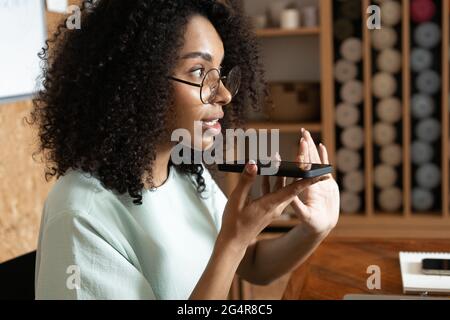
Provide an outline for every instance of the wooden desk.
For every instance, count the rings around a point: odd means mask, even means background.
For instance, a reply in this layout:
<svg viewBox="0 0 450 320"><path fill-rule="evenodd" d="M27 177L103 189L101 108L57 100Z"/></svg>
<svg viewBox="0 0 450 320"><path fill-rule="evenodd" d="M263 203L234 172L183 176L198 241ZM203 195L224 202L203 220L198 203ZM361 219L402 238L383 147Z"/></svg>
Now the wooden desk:
<svg viewBox="0 0 450 320"><path fill-rule="evenodd" d="M283 298L292 300L303 299L341 299L347 294L355 293L372 294L403 294L400 268L398 255L399 251L441 251L450 252L450 240L400 240L388 239L384 240L376 239L331 239L325 241L303 265L293 272L284 293ZM378 265L381 270L381 290L369 290L366 284L368 277L367 268L372 265Z"/></svg>

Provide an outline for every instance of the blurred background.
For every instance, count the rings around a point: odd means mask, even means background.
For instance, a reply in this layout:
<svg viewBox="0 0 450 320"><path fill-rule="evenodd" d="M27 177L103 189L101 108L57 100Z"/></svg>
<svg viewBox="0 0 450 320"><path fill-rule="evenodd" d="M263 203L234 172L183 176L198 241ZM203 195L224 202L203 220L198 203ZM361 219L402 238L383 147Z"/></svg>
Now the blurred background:
<svg viewBox="0 0 450 320"><path fill-rule="evenodd" d="M317 143L322 142L327 146L341 192L341 220L332 234L337 237L410 238L450 238L449 191L450 142L449 133L449 28L450 15L449 2L444 0L240 0L252 20L261 50L261 58L266 70L273 106L262 106L262 112L248 114L250 129L280 129L281 158L294 161L301 127L311 131ZM45 198L53 182L47 183L43 176L43 165L32 160L31 154L36 147L36 133L23 119L31 109L30 96L35 88L31 80L38 75L36 54L46 37L54 31L57 23L68 17L67 6L79 1L8 0L0 3L0 37L12 49L0 54L0 141L3 147L0 157L0 262L35 249L41 212ZM286 285L287 276L270 286L261 287L239 282L239 294L245 298L279 298ZM288 208L282 218L272 224L260 237L270 237L283 234L299 222ZM221 174L218 183L227 194L234 188L238 176L234 174ZM260 192L258 182L252 192L257 197Z"/></svg>

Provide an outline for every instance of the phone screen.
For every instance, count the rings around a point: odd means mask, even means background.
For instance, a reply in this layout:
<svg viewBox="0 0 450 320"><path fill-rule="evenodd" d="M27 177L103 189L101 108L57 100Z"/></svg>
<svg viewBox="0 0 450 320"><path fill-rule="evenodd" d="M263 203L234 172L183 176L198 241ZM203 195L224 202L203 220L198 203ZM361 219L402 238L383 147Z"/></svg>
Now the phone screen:
<svg viewBox="0 0 450 320"><path fill-rule="evenodd" d="M425 270L434 270L449 271L450 273L450 260L446 259L423 259L422 264L422 268Z"/></svg>

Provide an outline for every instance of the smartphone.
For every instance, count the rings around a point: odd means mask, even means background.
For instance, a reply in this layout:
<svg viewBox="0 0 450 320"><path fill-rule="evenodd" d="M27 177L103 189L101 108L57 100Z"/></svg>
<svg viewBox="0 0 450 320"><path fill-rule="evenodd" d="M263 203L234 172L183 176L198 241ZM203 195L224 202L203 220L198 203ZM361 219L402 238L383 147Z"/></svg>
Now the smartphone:
<svg viewBox="0 0 450 320"><path fill-rule="evenodd" d="M313 163L306 163L272 160L273 161L266 162L256 161L258 168L257 175L263 175L276 176L298 178L312 178L332 173L334 168L330 165L328 165ZM244 163L238 163L238 161L223 163L225 164L218 164L219 171L239 173L243 172L245 165L248 161L247 159ZM265 174L269 170L261 170L265 168L272 168L269 174Z"/></svg>
<svg viewBox="0 0 450 320"><path fill-rule="evenodd" d="M431 275L446 275L450 276L450 260L448 259L423 259L422 262L422 270L424 274Z"/></svg>

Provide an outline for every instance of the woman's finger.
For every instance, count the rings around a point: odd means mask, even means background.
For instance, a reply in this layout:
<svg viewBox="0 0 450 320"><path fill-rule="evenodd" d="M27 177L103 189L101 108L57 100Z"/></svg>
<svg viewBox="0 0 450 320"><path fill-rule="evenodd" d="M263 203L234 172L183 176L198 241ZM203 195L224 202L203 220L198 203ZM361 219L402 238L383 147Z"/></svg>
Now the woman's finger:
<svg viewBox="0 0 450 320"><path fill-rule="evenodd" d="M298 195L301 191L310 186L321 181L323 181L328 178L323 176L313 178L303 179L295 181L287 186L276 191L259 198L254 201L256 202L260 202L261 206L267 210L270 211L277 209L284 210Z"/></svg>
<svg viewBox="0 0 450 320"><path fill-rule="evenodd" d="M309 146L304 137L303 136L300 140L299 147L299 154L297 157L296 161L300 163L308 163L312 162L310 160ZM301 180L299 179L294 179L297 180Z"/></svg>
<svg viewBox="0 0 450 320"><path fill-rule="evenodd" d="M310 159L312 163L321 163L320 161L320 157L318 151L311 135L309 131L305 130L303 132L303 136L308 144L309 148Z"/></svg>
<svg viewBox="0 0 450 320"><path fill-rule="evenodd" d="M321 143L320 142L319 148L319 152L321 160L323 164L329 165L329 160L327 150L325 146Z"/></svg>
<svg viewBox="0 0 450 320"><path fill-rule="evenodd" d="M329 161L328 153L326 148L321 142L319 146L320 156L322 160L322 163L328 165L330 164ZM332 178L332 174L328 174L329 177Z"/></svg>
<svg viewBox="0 0 450 320"><path fill-rule="evenodd" d="M297 197L292 201L291 205L294 209L297 214L302 221L310 220L309 219L311 214L308 207Z"/></svg>
<svg viewBox="0 0 450 320"><path fill-rule="evenodd" d="M297 155L296 161L299 162L305 162L304 157L304 149L302 145L302 141L304 140L303 135L303 133L301 133L300 136L300 138L298 142Z"/></svg>
<svg viewBox="0 0 450 320"><path fill-rule="evenodd" d="M240 178L237 185L231 194L230 197L231 202L237 205L237 209L241 209L246 206L252 185L256 179L257 173L257 166L255 161L251 160L246 164L243 172L241 173Z"/></svg>

